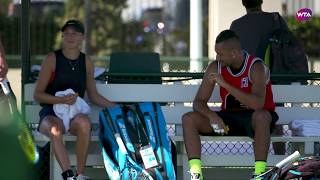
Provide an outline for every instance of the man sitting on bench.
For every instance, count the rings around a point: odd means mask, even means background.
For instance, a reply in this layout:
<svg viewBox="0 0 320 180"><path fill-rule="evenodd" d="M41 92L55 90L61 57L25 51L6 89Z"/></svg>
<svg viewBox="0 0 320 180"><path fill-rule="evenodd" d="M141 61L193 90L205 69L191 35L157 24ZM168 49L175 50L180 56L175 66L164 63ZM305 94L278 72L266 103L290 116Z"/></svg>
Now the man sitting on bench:
<svg viewBox="0 0 320 180"><path fill-rule="evenodd" d="M183 128L183 133L187 154L188 154L191 179L203 179L201 168L201 162L200 158L201 152L201 146L200 135L218 135L241 136L248 136L254 139L255 170L254 175L258 175L264 172L266 168L266 163L270 141L270 133L279 117L275 111L275 105L271 87L269 70L265 65L262 60L253 56L242 50L239 38L232 30L225 30L220 33L216 39L215 50L217 54L216 61L212 62L208 67L206 71L193 103L194 111L184 114L182 118ZM209 109L207 104L216 84L220 86L220 95L222 102L221 111L216 112Z"/></svg>

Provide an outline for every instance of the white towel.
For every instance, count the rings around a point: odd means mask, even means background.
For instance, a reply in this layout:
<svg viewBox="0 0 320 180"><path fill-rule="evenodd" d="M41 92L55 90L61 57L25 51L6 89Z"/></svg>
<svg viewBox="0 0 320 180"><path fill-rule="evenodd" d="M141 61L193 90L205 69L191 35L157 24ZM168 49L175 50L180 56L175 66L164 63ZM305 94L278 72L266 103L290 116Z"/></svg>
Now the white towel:
<svg viewBox="0 0 320 180"><path fill-rule="evenodd" d="M80 97L77 97L76 101L73 105L63 104L55 104L53 105L53 109L55 113L57 116L58 117L63 120L63 122L67 133L69 130L70 120L80 113L85 114L89 114L91 110L87 103ZM69 94L75 94L75 93L72 89L68 89L64 91L60 91L56 92L55 96L61 97L66 95Z"/></svg>
<svg viewBox="0 0 320 180"><path fill-rule="evenodd" d="M292 130L293 135L304 136L320 136L320 120L293 120L290 125L290 127Z"/></svg>

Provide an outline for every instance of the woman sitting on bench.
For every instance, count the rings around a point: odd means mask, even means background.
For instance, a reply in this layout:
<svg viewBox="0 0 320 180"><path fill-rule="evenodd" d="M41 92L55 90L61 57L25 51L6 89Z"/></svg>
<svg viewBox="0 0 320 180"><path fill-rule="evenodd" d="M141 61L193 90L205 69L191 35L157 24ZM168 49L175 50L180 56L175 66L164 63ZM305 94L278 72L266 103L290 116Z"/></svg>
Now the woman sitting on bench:
<svg viewBox="0 0 320 180"><path fill-rule="evenodd" d="M94 66L90 58L80 51L80 47L84 39L84 33L85 31L82 23L76 20L68 20L61 30L62 32L63 48L49 54L43 62L34 94L34 98L42 104L42 109L39 113L40 119L39 131L50 138L56 158L60 165L63 171L62 175L64 180L77 179L85 179L84 173L84 169L86 162L88 148L90 137L91 124L87 115L83 114L77 114L69 123L70 128L69 132L77 137L76 147L77 161L77 171L75 177L70 167L70 162L67 151L63 143L63 134L67 132L61 119L57 117L53 109L53 104L65 104L72 105L76 102L77 96L83 98L86 91L92 103L102 107L113 106L114 104L106 99L97 92L96 85L94 78ZM55 93L59 91L64 91L70 88L77 94L68 94L62 97L55 96Z"/></svg>

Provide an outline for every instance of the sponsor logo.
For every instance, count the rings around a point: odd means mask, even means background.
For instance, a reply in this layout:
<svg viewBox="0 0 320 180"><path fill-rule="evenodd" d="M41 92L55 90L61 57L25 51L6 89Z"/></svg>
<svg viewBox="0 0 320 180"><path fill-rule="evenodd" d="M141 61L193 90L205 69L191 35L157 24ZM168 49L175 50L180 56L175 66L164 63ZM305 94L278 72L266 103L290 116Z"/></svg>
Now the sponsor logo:
<svg viewBox="0 0 320 180"><path fill-rule="evenodd" d="M312 13L311 9L307 8L303 8L299 10L298 10L296 14L296 19L299 21L306 21L310 19L311 19L312 15Z"/></svg>
<svg viewBox="0 0 320 180"><path fill-rule="evenodd" d="M248 87L249 83L249 78L247 77L245 77L241 79L241 88L245 88Z"/></svg>

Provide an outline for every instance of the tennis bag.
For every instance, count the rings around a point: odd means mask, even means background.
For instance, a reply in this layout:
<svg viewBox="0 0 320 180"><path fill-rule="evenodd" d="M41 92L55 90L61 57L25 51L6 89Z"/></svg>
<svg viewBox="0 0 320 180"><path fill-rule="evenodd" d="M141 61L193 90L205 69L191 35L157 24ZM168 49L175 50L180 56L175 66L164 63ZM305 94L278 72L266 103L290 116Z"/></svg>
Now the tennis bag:
<svg viewBox="0 0 320 180"><path fill-rule="evenodd" d="M264 56L258 56L263 57L265 62L268 66L272 74L288 74L292 73L297 74L304 74L308 73L308 62L306 54L298 39L294 36L292 32L287 29L285 24L282 23L280 13L271 13L273 22L272 26L274 28L267 40L262 42L259 46L259 50L265 50ZM273 79L271 84L292 84L290 83L298 80L291 79ZM307 84L307 80L299 80L297 81L303 84ZM262 45L267 47L261 48Z"/></svg>
<svg viewBox="0 0 320 180"><path fill-rule="evenodd" d="M281 179L287 180L291 179L308 180L320 180L320 157L316 156L312 156L308 157L304 157L292 163L285 167L281 170L281 176L278 178Z"/></svg>
<svg viewBox="0 0 320 180"><path fill-rule="evenodd" d="M307 157L303 157L293 161L290 163L283 166L284 167L277 168L277 165L273 168L267 172L263 174L258 177L255 177L255 179L264 180L320 180L320 157L314 156L311 156Z"/></svg>
<svg viewBox="0 0 320 180"><path fill-rule="evenodd" d="M171 142L167 134L166 123L159 104L157 103L138 103L140 104L128 105L120 105L103 109L99 114L100 128L99 136L102 153L104 160L105 169L110 179L115 180L139 179L152 180L160 180L165 179L172 180L176 180L174 161L173 155L171 154L173 149Z"/></svg>

